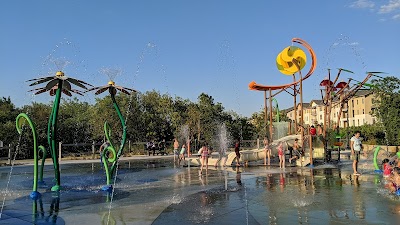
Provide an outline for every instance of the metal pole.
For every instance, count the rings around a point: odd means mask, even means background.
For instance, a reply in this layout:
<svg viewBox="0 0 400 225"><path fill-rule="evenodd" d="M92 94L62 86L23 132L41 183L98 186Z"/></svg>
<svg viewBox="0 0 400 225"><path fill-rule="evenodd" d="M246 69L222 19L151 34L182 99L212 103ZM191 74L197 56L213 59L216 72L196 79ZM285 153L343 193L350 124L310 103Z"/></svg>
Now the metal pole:
<svg viewBox="0 0 400 225"><path fill-rule="evenodd" d="M267 117L267 101L266 90L264 90L264 111L265 117L264 115L265 123L265 135L266 137L267 129L267 120L268 122Z"/></svg>
<svg viewBox="0 0 400 225"><path fill-rule="evenodd" d="M304 110L303 105L303 92L302 85L303 87L302 83L303 85L301 70L299 70L300 80L300 102L301 106L300 119L300 125L302 126L301 131L302 148L303 151L304 149L304 121L303 114Z"/></svg>
<svg viewBox="0 0 400 225"><path fill-rule="evenodd" d="M273 139L273 129L272 125L273 127L272 120L272 112L273 114L272 109L272 91L273 90L269 89L269 103L270 111L269 109L270 113L270 122L269 126L270 134L270 139L271 143Z"/></svg>
<svg viewBox="0 0 400 225"><path fill-rule="evenodd" d="M313 138L310 133L309 137L309 141L310 153L310 166L313 167L313 149L312 146L313 148L312 140Z"/></svg>
<svg viewBox="0 0 400 225"><path fill-rule="evenodd" d="M58 153L59 158L58 160L60 163L62 156L61 158L61 154L62 150L61 152L62 146L62 142L59 142L59 155Z"/></svg>
<svg viewBox="0 0 400 225"><path fill-rule="evenodd" d="M92 159L95 159L95 142L93 139L92 144Z"/></svg>
<svg viewBox="0 0 400 225"><path fill-rule="evenodd" d="M8 165L11 165L11 150L12 148L10 143L8 149L9 150L8 153Z"/></svg>
<svg viewBox="0 0 400 225"><path fill-rule="evenodd" d="M297 125L297 103L296 99L297 97L297 93L296 84L294 84L293 86L294 92L294 96L293 94L294 100L294 122L295 132L293 133L296 133ZM293 74L293 79L294 83L296 81L295 74Z"/></svg>

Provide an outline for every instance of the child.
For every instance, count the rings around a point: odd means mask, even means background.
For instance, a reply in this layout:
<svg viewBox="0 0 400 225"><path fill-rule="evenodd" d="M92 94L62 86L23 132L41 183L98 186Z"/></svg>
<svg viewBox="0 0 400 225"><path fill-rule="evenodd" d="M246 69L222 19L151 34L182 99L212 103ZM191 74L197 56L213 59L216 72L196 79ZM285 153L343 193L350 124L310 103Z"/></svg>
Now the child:
<svg viewBox="0 0 400 225"><path fill-rule="evenodd" d="M393 169L393 173L389 178L390 183L389 183L388 187L390 191L390 192L395 193L399 190L400 180L400 168L396 167Z"/></svg>
<svg viewBox="0 0 400 225"><path fill-rule="evenodd" d="M392 171L392 169L389 164L389 158L388 160L387 158L382 161L383 176L385 177L389 177Z"/></svg>
<svg viewBox="0 0 400 225"><path fill-rule="evenodd" d="M265 136L264 141L264 150L265 154L264 161L264 165L267 165L266 160L267 162L266 158L268 158L268 165L270 165L271 150L270 148L268 139Z"/></svg>
<svg viewBox="0 0 400 225"><path fill-rule="evenodd" d="M202 174L204 165L206 166L206 174L208 171L208 158L209 154L208 147L206 142L204 142L203 146L200 151L201 157L201 167L200 174Z"/></svg>
<svg viewBox="0 0 400 225"><path fill-rule="evenodd" d="M289 163L291 163L293 159L298 160L296 159L300 159L301 155L301 154L299 150L300 147L298 143L298 138L296 138L293 144L293 151L294 155L290 158L289 159Z"/></svg>
<svg viewBox="0 0 400 225"><path fill-rule="evenodd" d="M285 157L283 147L283 143L281 142L279 142L278 149L279 163L280 168L285 168Z"/></svg>
<svg viewBox="0 0 400 225"><path fill-rule="evenodd" d="M180 166L180 162L183 160L185 164L185 156L184 155L186 150L185 145L186 144L183 144L180 152L178 165Z"/></svg>

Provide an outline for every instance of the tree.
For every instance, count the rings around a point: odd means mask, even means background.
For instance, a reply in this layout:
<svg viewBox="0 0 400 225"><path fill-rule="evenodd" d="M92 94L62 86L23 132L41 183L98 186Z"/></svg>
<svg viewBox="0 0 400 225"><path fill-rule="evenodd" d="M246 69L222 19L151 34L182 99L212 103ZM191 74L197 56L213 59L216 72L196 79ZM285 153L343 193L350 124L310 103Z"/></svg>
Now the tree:
<svg viewBox="0 0 400 225"><path fill-rule="evenodd" d="M400 107L399 109L400 101L400 79L396 77L391 76L381 79L372 81L373 87L373 92L375 96L375 100L378 106L375 110L375 115L383 125L383 127L386 132L386 137L389 145L400 145L400 126L399 128L400 120Z"/></svg>
<svg viewBox="0 0 400 225"><path fill-rule="evenodd" d="M18 134L15 127L15 119L16 117L19 113L20 112L11 101L10 97L6 98L4 97L0 99L0 140L5 144L12 144L15 146L18 140Z"/></svg>

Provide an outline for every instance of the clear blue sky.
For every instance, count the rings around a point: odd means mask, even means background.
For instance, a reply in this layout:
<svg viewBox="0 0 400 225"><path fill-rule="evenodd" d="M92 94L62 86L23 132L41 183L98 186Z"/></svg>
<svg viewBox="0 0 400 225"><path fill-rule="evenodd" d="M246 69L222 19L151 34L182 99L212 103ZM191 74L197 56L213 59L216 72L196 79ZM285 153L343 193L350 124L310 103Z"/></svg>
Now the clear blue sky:
<svg viewBox="0 0 400 225"><path fill-rule="evenodd" d="M53 99L46 94L34 98L26 92L29 88L25 80L55 73L57 69L52 61L65 58L71 63L63 69L69 76L89 82L96 86L106 84L108 78L99 71L103 68L121 69L122 73L115 78L116 83L144 92L152 89L193 100L202 92L212 95L216 101L223 103L227 110L234 110L245 116L249 116L263 107L263 93L248 90L248 85L252 80L264 84L280 84L292 80L276 70L275 58L281 50L291 44L291 38L298 37L307 41L315 50L318 60L317 69L314 75L305 82L305 102L320 98L318 83L326 76L326 68L342 67L356 72L355 78L362 79L365 71L384 71L396 76L400 75L399 53L400 21L400 0L364 1L346 1L342 0L328 1L315 0L311 1L279 1L187 0L105 1L101 0L37 1L0 1L0 97L10 96L17 106L28 104L32 101L49 102ZM287 94L281 94L277 96L281 108L292 107L292 98ZM82 100L93 102L95 97L93 93L88 93Z"/></svg>

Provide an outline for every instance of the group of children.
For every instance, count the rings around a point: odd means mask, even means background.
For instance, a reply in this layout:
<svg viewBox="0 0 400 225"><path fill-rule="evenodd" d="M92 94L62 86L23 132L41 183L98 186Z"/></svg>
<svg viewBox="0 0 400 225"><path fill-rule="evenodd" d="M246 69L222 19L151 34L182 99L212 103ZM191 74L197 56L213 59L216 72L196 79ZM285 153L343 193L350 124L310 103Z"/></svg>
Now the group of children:
<svg viewBox="0 0 400 225"><path fill-rule="evenodd" d="M279 167L281 168L285 168L285 152L283 148L283 143L281 140L278 144L277 150L278 150L279 163ZM269 144L269 142L267 138L264 138L264 153L265 151L264 165L271 165L270 164L271 152L271 148ZM289 163L291 163L293 159L294 160L300 159L301 155L300 151L300 147L298 143L298 139L296 138L294 142L292 147L293 149L292 154L293 152L292 157L289 158Z"/></svg>
<svg viewBox="0 0 400 225"><path fill-rule="evenodd" d="M394 157L389 160L390 159L384 159L382 162L383 175L386 179L388 181L385 186L392 193L396 193L394 194L400 195L400 164L399 157L400 155L395 155Z"/></svg>

